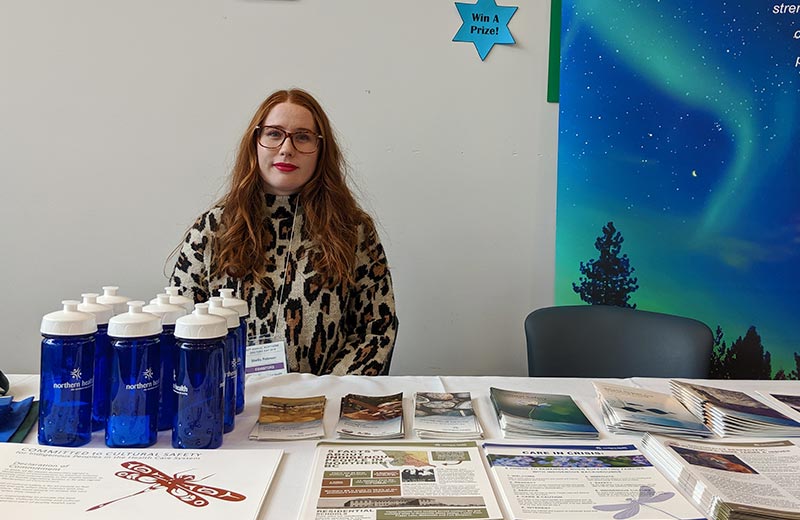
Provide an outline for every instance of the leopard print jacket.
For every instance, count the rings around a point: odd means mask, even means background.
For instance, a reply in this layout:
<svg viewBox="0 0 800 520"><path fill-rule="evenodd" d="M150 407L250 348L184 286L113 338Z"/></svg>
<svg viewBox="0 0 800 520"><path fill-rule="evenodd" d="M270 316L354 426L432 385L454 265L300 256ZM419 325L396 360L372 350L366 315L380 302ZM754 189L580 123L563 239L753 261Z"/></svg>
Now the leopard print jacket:
<svg viewBox="0 0 800 520"><path fill-rule="evenodd" d="M270 255L266 278L255 284L252 275L243 279L212 277L213 242L220 227L222 208L217 206L202 214L189 230L181 246L171 279L172 284L181 288L182 293L198 302L204 302L221 288L233 288L235 295L247 301L249 309L248 325L248 342L270 336L286 341L288 371L342 375L346 374L383 375L388 373L397 330L397 322L391 276L383 248L375 234L367 234L363 226L359 230L359 243L357 248L356 285L347 291L341 286L329 288L323 286L321 275L315 271L310 252L314 247L303 226L302 205L296 213L297 195L283 196L266 195L266 203L270 216L268 225L274 239L267 245ZM286 282L281 282L285 272Z"/></svg>

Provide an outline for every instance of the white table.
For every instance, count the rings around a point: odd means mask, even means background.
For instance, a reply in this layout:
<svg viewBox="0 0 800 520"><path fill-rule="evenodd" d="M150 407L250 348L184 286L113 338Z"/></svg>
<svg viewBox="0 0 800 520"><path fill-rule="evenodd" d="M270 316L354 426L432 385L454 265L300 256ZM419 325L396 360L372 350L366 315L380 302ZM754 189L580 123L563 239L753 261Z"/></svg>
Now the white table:
<svg viewBox="0 0 800 520"><path fill-rule="evenodd" d="M412 431L413 393L419 391L447 392L468 391L472 393L475 409L484 428L487 440L503 440L489 400L489 388L493 386L505 389L571 395L601 432L601 439L618 438L626 443L637 439L609 434L604 428L601 414L590 379L456 376L386 376L376 377L354 376L315 376L307 374L289 374L271 377L255 375L248 377L246 385L246 403L244 412L236 417L236 429L225 436L222 449L244 449L279 448L284 450L284 455L260 515L261 519L290 519L298 517L317 441L271 442L249 441L248 434L257 419L261 397L265 395L295 397L325 395L328 399L324 420L327 440L335 439L335 426L338 416L341 397L346 394L382 395L404 391L405 428L407 440L414 439ZM800 381L701 381L697 383L749 392L756 390L790 393L800 393ZM9 375L12 395L19 399L32 395L38 395L39 375ZM668 379L633 378L607 381L668 392ZM156 448L172 448L170 431L159 432ZM105 447L103 433L95 432L87 447ZM36 443L36 426L24 442ZM242 471L258 472L258 468L242 468ZM547 439L536 439L536 443L546 443Z"/></svg>

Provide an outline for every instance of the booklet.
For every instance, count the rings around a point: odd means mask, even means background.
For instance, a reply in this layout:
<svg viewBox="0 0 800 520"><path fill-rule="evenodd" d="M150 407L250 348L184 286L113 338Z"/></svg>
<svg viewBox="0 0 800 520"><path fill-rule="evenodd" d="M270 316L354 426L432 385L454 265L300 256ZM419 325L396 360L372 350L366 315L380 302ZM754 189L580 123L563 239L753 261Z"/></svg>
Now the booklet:
<svg viewBox="0 0 800 520"><path fill-rule="evenodd" d="M307 397L301 398L271 397L263 396L261 404L259 418L249 435L249 440L292 440L315 439L324 437L323 419L326 400L324 396Z"/></svg>
<svg viewBox="0 0 800 520"><path fill-rule="evenodd" d="M341 398L340 416L336 427L336 431L341 439L387 439L400 438L404 437L402 393L380 396L369 396L354 394L348 394Z"/></svg>
<svg viewBox="0 0 800 520"><path fill-rule="evenodd" d="M414 421L414 429L419 438L483 439L483 431L477 416L473 409L471 396L470 392L417 392L414 397L415 406Z"/></svg>
<svg viewBox="0 0 800 520"><path fill-rule="evenodd" d="M767 401L769 405L783 412L788 416L792 418L800 418L800 395L792 394L773 393L761 391L758 391L754 393Z"/></svg>
<svg viewBox="0 0 800 520"><path fill-rule="evenodd" d="M689 411L702 420L713 432L722 437L733 436L768 437L800 436L800 422L797 421L742 392L705 386L671 379L670 384L673 394Z"/></svg>
<svg viewBox="0 0 800 520"><path fill-rule="evenodd" d="M307 520L470 519L503 519L476 442L446 442L417 443L405 442L358 443L320 442L317 447L300 519Z"/></svg>
<svg viewBox="0 0 800 520"><path fill-rule="evenodd" d="M13 444L0 444L0 508L3 518L57 518L103 520L140 520L144 518L186 518L215 520L221 518L256 519L282 455L282 450L269 449L249 450L196 450L69 448Z"/></svg>
<svg viewBox="0 0 800 520"><path fill-rule="evenodd" d="M533 393L505 390L490 386L490 397L505 438L528 438L532 436L566 437L592 439L598 438L599 433L573 399L568 395Z"/></svg>
<svg viewBox="0 0 800 520"><path fill-rule="evenodd" d="M654 464L703 511L709 519L736 519L763 518L789 520L800 520L800 479L796 476L800 465L800 447L787 440L756 442L722 442L693 441L662 436L647 434L642 438L642 449Z"/></svg>
<svg viewBox="0 0 800 520"><path fill-rule="evenodd" d="M714 435L710 430L671 395L640 388L596 381L593 382L603 413L604 420L609 431L613 433L639 433L648 432L700 438L706 438Z"/></svg>
<svg viewBox="0 0 800 520"><path fill-rule="evenodd" d="M647 459L635 446L603 443L559 445L515 445L484 443L483 449L508 514L506 518L517 520L607 520L633 518L640 520L695 520L703 517Z"/></svg>

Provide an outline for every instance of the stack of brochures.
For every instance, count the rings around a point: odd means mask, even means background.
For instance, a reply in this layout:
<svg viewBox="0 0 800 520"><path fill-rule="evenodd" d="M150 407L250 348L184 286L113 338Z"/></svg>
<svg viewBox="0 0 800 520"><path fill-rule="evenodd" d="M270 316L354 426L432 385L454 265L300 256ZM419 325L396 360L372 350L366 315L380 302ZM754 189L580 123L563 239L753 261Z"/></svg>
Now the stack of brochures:
<svg viewBox="0 0 800 520"><path fill-rule="evenodd" d="M496 499L477 444L473 441L456 442L386 442L352 443L320 442L317 447L299 520L340 519L362 520L373 519L471 519L502 520L503 516Z"/></svg>
<svg viewBox="0 0 800 520"><path fill-rule="evenodd" d="M650 520L693 520L701 517L694 505L680 494L675 488L647 459L634 445L583 442L579 444L561 445L526 445L484 444L483 450L508 514L506 518L517 520L567 519L600 520L639 518Z"/></svg>
<svg viewBox="0 0 800 520"><path fill-rule="evenodd" d="M404 437L402 393L380 396L368 396L356 394L348 394L341 398L340 416L335 430L341 439L395 439Z"/></svg>
<svg viewBox="0 0 800 520"><path fill-rule="evenodd" d="M646 434L642 439L642 450L673 484L684 492L706 516L710 520L800 520L800 481L796 474L800 457L800 447L787 440L725 443L682 439Z"/></svg>
<svg viewBox="0 0 800 520"><path fill-rule="evenodd" d="M473 409L471 396L470 392L417 392L415 396L414 430L420 439L483 439L483 431L477 416Z"/></svg>
<svg viewBox="0 0 800 520"><path fill-rule="evenodd" d="M596 439L599 435L597 430L569 395L533 393L506 390L490 387L490 397L505 438L558 437Z"/></svg>
<svg viewBox="0 0 800 520"><path fill-rule="evenodd" d="M671 379L670 383L673 395L691 412L705 423L708 428L721 437L736 436L761 437L777 437L800 436L800 422L795 420L742 392L694 384Z"/></svg>
<svg viewBox="0 0 800 520"><path fill-rule="evenodd" d="M300 398L271 397L263 396L261 404L259 418L249 435L249 440L292 440L315 439L324 437L323 417L326 400L324 396Z"/></svg>
<svg viewBox="0 0 800 520"><path fill-rule="evenodd" d="M640 388L595 381L594 386L602 408L604 421L609 432L625 434L650 432L682 437L705 438L714 435L710 430L671 395Z"/></svg>

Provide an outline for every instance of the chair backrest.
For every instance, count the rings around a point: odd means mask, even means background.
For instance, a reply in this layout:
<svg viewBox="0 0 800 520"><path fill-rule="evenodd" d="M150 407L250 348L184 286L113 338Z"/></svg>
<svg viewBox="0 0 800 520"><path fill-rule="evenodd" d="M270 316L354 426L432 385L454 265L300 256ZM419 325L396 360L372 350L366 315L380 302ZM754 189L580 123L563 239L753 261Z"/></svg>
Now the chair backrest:
<svg viewBox="0 0 800 520"><path fill-rule="evenodd" d="M595 377L624 378L629 377L708 378L711 353L713 348L713 334L707 325L697 320L678 316L619 307L599 305L543 307L530 313L525 320L529 375L549 377Z"/></svg>

